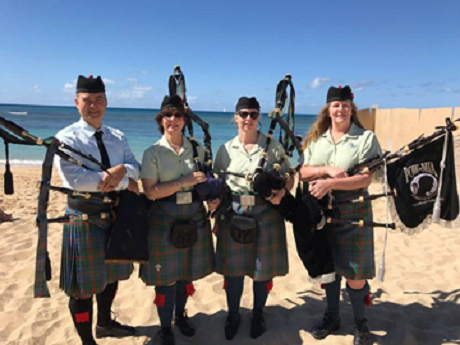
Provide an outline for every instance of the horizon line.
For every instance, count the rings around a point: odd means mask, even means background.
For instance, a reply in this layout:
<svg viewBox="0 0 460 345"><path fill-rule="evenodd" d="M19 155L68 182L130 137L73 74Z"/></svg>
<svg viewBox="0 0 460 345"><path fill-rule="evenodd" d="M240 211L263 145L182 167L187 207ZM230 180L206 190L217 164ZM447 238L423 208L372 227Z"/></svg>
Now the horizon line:
<svg viewBox="0 0 460 345"><path fill-rule="evenodd" d="M14 106L37 107L44 107L67 108L76 108L75 106L63 105L51 105L33 104L29 104L9 103L0 103L0 106ZM158 111L161 109L155 108L147 108L125 107L112 107L108 106L107 109L132 109L139 110L154 111ZM195 112L210 112L227 113L231 113L234 111L228 111L206 110L192 110ZM305 116L317 116L317 114L309 114L297 113L294 115ZM270 112L261 112L264 114L268 114Z"/></svg>

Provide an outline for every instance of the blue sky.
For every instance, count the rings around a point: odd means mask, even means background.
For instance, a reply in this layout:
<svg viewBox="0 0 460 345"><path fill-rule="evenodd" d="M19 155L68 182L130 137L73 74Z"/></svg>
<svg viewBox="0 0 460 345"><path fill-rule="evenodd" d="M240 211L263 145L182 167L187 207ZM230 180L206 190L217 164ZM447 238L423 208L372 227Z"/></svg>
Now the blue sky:
<svg viewBox="0 0 460 345"><path fill-rule="evenodd" d="M123 1L119 0L65 1L0 0L0 103L13 103L55 105L72 105L75 82L78 75L101 75L106 81L110 106L145 108L158 108L167 90L167 79L175 64L181 65L186 77L190 104L196 110L231 110L239 96L256 95L261 102L264 112L273 109L276 83L287 73L292 73L297 93L297 108L299 113L316 113L323 103L329 85L351 84L359 107L368 107L375 103L382 107L402 107L415 108L460 106L460 0L400 0L372 1L314 0L242 1L238 0L190 1Z"/></svg>

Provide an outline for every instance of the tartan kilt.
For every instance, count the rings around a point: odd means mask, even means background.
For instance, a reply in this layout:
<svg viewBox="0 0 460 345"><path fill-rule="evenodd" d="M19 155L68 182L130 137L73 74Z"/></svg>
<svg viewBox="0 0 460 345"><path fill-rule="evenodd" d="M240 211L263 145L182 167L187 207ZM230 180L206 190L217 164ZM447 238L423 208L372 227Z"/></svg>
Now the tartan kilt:
<svg viewBox="0 0 460 345"><path fill-rule="evenodd" d="M184 205L178 205L174 202L162 201L155 201L152 205L149 211L149 228L148 237L149 259L148 263L141 265L139 275L146 285L168 285L180 280L187 280L192 281L205 277L214 271L214 262L215 260L211 229L209 221L206 216L206 211L201 201L196 201L190 204ZM183 221L190 220L197 224L198 237L197 241L192 247L186 248L178 248L173 245L170 239L170 232L173 225L176 221Z"/></svg>
<svg viewBox="0 0 460 345"><path fill-rule="evenodd" d="M328 232L336 273L350 280L360 280L371 279L375 277L374 248L373 227L366 226L361 229L359 226L346 224L328 224L326 228ZM356 220L363 219L367 221L373 221L372 209L372 205L369 200L363 203L347 204L339 205L341 219L350 220ZM334 196L337 201L345 199L357 198L360 195L368 195L367 191L362 190L359 192L355 191L351 192L335 192Z"/></svg>
<svg viewBox="0 0 460 345"><path fill-rule="evenodd" d="M278 211L274 209L270 204L262 206L255 206L249 208L263 208L260 213L246 210L243 215L256 218L257 226L257 235L255 241L250 244L242 244L233 240L230 233L230 220L231 212L227 212L218 218L217 223L216 273L217 272L225 276L248 276L257 281L262 281L269 280L276 276L285 276L288 272L288 261L286 235L284 219Z"/></svg>
<svg viewBox="0 0 460 345"><path fill-rule="evenodd" d="M105 263L105 249L108 238L108 233L112 225L110 221L104 220L78 221L80 220L64 225L61 259L60 287L68 296L77 295L88 295L100 293L105 289L106 285L119 280L125 280L129 278L133 270L133 264Z"/></svg>

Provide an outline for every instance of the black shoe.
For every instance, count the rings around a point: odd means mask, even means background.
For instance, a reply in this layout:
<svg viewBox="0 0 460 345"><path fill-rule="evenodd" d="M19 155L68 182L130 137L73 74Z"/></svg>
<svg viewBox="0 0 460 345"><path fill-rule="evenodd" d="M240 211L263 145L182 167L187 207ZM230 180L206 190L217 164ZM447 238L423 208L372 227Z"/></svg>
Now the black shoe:
<svg viewBox="0 0 460 345"><path fill-rule="evenodd" d="M120 338L134 335L136 331L134 327L129 326L120 324L120 323L114 320L113 319L110 325L111 326L104 327L96 326L96 337L97 339L107 337L113 337Z"/></svg>
<svg viewBox="0 0 460 345"><path fill-rule="evenodd" d="M227 340L231 340L234 338L238 331L240 325L241 319L240 315L238 313L237 317L234 317L230 315L227 318L225 326L225 337Z"/></svg>
<svg viewBox="0 0 460 345"><path fill-rule="evenodd" d="M160 339L160 344L163 345L175 345L174 335L172 330L171 327L162 327L160 331L158 332Z"/></svg>
<svg viewBox="0 0 460 345"><path fill-rule="evenodd" d="M185 336L190 337L195 335L195 328L193 324L191 322L186 312L184 312L184 314L179 316L175 318L175 326L177 326L182 334Z"/></svg>
<svg viewBox="0 0 460 345"><path fill-rule="evenodd" d="M250 331L250 338L255 339L259 337L267 331L265 319L265 317L263 313L256 313L258 314L253 314Z"/></svg>
<svg viewBox="0 0 460 345"><path fill-rule="evenodd" d="M315 327L311 333L314 338L318 340L320 340L326 338L331 332L339 330L340 326L340 317L336 316L332 316L326 309L325 315L324 313L322 323Z"/></svg>
<svg viewBox="0 0 460 345"><path fill-rule="evenodd" d="M354 340L353 345L368 345L369 343L369 339L370 335L369 330L367 325L367 321L368 320L364 319L359 327L357 326L355 327L354 334Z"/></svg>

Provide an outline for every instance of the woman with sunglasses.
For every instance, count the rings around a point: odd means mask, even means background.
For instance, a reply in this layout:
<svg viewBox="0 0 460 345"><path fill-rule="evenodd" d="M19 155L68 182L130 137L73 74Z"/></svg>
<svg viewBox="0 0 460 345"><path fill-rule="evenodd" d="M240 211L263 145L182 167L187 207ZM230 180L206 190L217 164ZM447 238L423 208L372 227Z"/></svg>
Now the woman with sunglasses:
<svg viewBox="0 0 460 345"><path fill-rule="evenodd" d="M253 278L253 290L254 298L250 336L255 339L262 335L267 330L263 312L269 292L273 286L272 279L277 276L285 276L288 272L288 262L284 221L281 215L271 204L278 204L287 190L272 190L272 197L268 201L254 193L252 183L241 176L254 173L266 145L267 137L257 129L260 118L260 107L256 98L241 97L237 103L234 118L239 134L227 143L221 146L216 156L214 169L226 182L231 192L228 198L231 201L227 207L220 207L219 210L226 209L223 213L218 212L215 231L217 236L216 271L224 276L224 283L229 311L225 326L225 336L227 340L232 340L238 331L241 318L239 312L240 301L243 292L244 276ZM278 141L272 140L267 153L267 163L265 169L272 169L274 163L285 157L284 150ZM289 162L287 158L281 165L282 175L290 170ZM221 201L216 200L209 203L210 209L216 209Z"/></svg>
<svg viewBox="0 0 460 345"><path fill-rule="evenodd" d="M348 177L346 171L350 168L362 163L366 160L381 154L380 146L374 133L363 128L357 116L358 110L353 100L354 96L349 86L342 88L330 87L327 96L327 103L323 106L304 143L303 165L300 171L300 180L309 182L309 192L319 200L331 191L335 200L355 199L361 195L367 195L367 188L372 181L372 172ZM347 280L346 286L353 309L355 322L354 345L365 345L369 343L369 332L365 315L365 302L370 290L367 280L375 277L373 231L371 227L340 224L326 225L328 233L335 266L336 278L334 282L325 285L327 306L322 322L311 333L317 339L324 339L332 332L338 330L340 326L339 310L341 282L342 276ZM358 204L346 204L339 206L341 219L372 221L372 207L370 201Z"/></svg>
<svg viewBox="0 0 460 345"><path fill-rule="evenodd" d="M140 268L140 278L148 285L155 285L156 296L155 301L161 324L160 337L161 344L168 345L174 344L174 336L170 325L175 311L175 324L183 335L192 337L195 333L195 328L189 320L185 311L185 305L188 297L194 293L193 281L208 275L214 271L214 255L211 230L202 201L198 199L194 186L207 180L203 172L197 172L194 158L204 159L204 151L201 145L197 146L198 157L194 157L193 145L184 135L184 128L191 120L179 96L165 97L160 111L155 118L162 137L144 152L141 176L144 192L150 200L155 200L149 211L150 225L148 241L149 249L149 262Z"/></svg>

